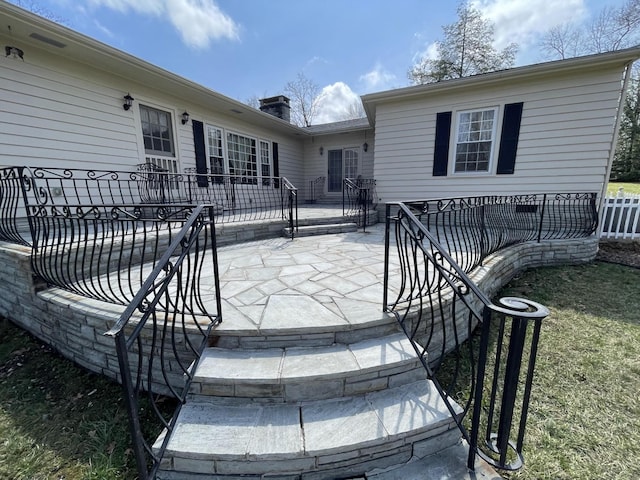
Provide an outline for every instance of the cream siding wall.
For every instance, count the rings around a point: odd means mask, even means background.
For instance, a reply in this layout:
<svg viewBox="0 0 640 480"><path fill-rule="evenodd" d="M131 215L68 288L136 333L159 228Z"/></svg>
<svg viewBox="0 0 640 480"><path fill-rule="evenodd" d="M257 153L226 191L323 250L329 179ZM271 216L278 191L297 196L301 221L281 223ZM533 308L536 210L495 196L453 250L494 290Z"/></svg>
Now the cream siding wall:
<svg viewBox="0 0 640 480"><path fill-rule="evenodd" d="M30 50L25 62L11 58L3 58L0 74L0 149L0 165L44 165L66 167L121 168L139 163L137 139L133 115L122 108L122 97L127 92L117 86L111 87L84 80L91 73L75 68L64 74L57 70L50 58L38 57L36 50Z"/></svg>
<svg viewBox="0 0 640 480"><path fill-rule="evenodd" d="M359 171L363 178L374 178L374 156L375 146L374 129L363 131L324 135L318 135L306 140L304 144L304 174L305 180L304 199L308 198L309 182L321 176L327 177L328 171L328 151L336 149L353 148L359 149ZM325 181L324 197L342 200L342 193L327 194L327 184ZM369 145L366 153L362 147L365 142ZM323 147L323 155L319 153L319 147Z"/></svg>
<svg viewBox="0 0 640 480"><path fill-rule="evenodd" d="M378 182L378 194L386 201L471 195L590 191L600 191L605 180L621 86L622 68L617 71L594 70L524 83L520 81L485 89L471 88L465 91L445 92L425 98L378 104L376 112L376 143L374 175ZM455 131L456 111L499 106L496 148L490 174L451 174L453 147L450 142L449 171L446 177L432 177L436 113L444 111L453 111L451 132ZM514 175L496 175L497 155L504 104L524 102L523 112Z"/></svg>
<svg viewBox="0 0 640 480"><path fill-rule="evenodd" d="M280 174L288 177L294 182L302 182L302 139L273 131L266 127L243 122L240 114L216 112L188 102L173 94L155 89L150 85L142 85L34 48L30 47L25 53L25 59L1 58L0 83L0 165L48 166L70 168L84 168L131 171L146 160L140 121L139 104L145 105L171 112L176 157L180 170L195 166L194 142L191 121L184 125L180 122L182 111L187 110L192 118L231 131L271 142L278 142ZM136 99L130 111L123 110L123 97L128 91ZM0 37L0 41L7 43L8 39Z"/></svg>

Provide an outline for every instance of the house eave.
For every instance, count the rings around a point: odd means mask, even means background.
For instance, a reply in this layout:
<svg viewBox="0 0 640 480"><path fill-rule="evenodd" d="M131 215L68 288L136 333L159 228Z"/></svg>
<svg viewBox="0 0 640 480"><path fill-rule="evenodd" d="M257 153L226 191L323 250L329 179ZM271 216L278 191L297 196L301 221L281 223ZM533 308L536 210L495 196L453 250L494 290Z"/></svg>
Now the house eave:
<svg viewBox="0 0 640 480"><path fill-rule="evenodd" d="M371 122L375 122L375 110L377 104L389 102L410 100L418 97L423 98L434 95L454 93L456 90L488 87L509 81L529 80L550 75L560 75L576 71L615 66L622 68L626 65L640 58L640 46L616 51L542 63L493 72L428 84L407 87L364 95L361 98L366 113Z"/></svg>
<svg viewBox="0 0 640 480"><path fill-rule="evenodd" d="M3 36L12 40L15 45L25 51L25 56L28 60L29 47L37 48L51 54L64 57L127 80L167 91L180 92L180 97L188 101L233 115L241 115L243 121L259 125L265 125L280 132L300 136L308 136L307 132L298 126L263 112L178 75L49 20L6 2L0 2L0 15L3 19ZM41 38L51 40L52 43L43 42ZM41 39L33 38L33 33ZM56 46L56 42L64 47Z"/></svg>

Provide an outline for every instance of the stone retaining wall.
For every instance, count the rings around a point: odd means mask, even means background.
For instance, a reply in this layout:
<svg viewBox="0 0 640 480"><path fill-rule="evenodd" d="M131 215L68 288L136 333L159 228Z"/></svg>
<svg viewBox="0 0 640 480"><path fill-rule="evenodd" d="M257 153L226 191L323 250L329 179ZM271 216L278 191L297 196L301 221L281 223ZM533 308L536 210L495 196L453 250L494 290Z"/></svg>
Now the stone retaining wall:
<svg viewBox="0 0 640 480"><path fill-rule="evenodd" d="M6 243L0 241L0 276L2 280L2 293L0 297L0 315L9 319L58 351L64 356L87 369L118 380L120 376L114 340L103 335L117 321L124 308L79 296L56 288L43 290L36 282L32 274L30 259L30 248ZM511 247L488 258L484 265L473 271L470 277L490 298L518 272L531 267L584 263L594 259L598 248L597 237L585 239L548 241L539 243L532 242ZM170 373L171 381L180 387L183 381L182 372L173 364L174 372ZM157 387L160 392L166 389Z"/></svg>

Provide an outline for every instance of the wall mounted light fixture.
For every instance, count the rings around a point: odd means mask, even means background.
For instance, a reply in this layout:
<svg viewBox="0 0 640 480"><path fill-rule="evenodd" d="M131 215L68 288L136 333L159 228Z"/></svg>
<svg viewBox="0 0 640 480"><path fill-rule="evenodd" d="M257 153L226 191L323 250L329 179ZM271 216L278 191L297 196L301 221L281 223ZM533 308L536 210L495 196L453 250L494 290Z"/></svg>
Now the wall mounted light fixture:
<svg viewBox="0 0 640 480"><path fill-rule="evenodd" d="M321 145L321 147L319 147L319 155L322 156L324 151L324 149Z"/></svg>
<svg viewBox="0 0 640 480"><path fill-rule="evenodd" d="M9 45L5 46L5 56L8 56L12 55L14 59L15 58L19 58L23 60L24 62L24 54L23 50L13 46L7 46Z"/></svg>
<svg viewBox="0 0 640 480"><path fill-rule="evenodd" d="M184 126L187 122L188 123L190 116L188 112L186 111L185 110L182 114L182 118L181 121Z"/></svg>
<svg viewBox="0 0 640 480"><path fill-rule="evenodd" d="M123 105L124 110L127 111L130 109L133 103L134 99L128 92L127 95L124 96L124 100L125 102Z"/></svg>
<svg viewBox="0 0 640 480"><path fill-rule="evenodd" d="M365 142L362 146L364 152L367 152L368 150L368 143Z"/></svg>

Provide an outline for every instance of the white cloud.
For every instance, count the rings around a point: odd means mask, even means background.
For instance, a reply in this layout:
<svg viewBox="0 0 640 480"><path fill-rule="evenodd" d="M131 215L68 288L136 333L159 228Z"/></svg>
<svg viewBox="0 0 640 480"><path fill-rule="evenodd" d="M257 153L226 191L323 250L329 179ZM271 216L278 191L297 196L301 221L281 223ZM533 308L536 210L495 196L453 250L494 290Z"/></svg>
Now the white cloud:
<svg viewBox="0 0 640 480"><path fill-rule="evenodd" d="M352 91L350 87L343 82L338 82L324 87L320 93L321 99L319 103L317 113L314 119L314 124L319 124L340 121L344 120L349 117L353 110L354 106L361 105L361 101L359 95Z"/></svg>
<svg viewBox="0 0 640 480"><path fill-rule="evenodd" d="M207 48L213 39L225 39L237 40L239 36L239 28L232 18L223 13L213 0L89 0L92 5L103 6L122 12L132 10L142 14L146 14L168 19L181 36L185 44L194 48Z"/></svg>
<svg viewBox="0 0 640 480"><path fill-rule="evenodd" d="M513 42L518 43L523 49L537 41L540 35L557 25L568 22L581 21L587 13L585 0L472 0L471 5L479 10L483 15L494 23L495 29L494 43L496 48L501 49Z"/></svg>
<svg viewBox="0 0 640 480"><path fill-rule="evenodd" d="M364 91L369 92L379 90L384 90L392 87L397 78L396 75L384 69L381 64L376 64L373 70L360 76L359 79L364 85Z"/></svg>
<svg viewBox="0 0 640 480"><path fill-rule="evenodd" d="M113 32L103 25L97 20L94 20L94 24L95 24L97 28L110 38L114 38L114 36Z"/></svg>
<svg viewBox="0 0 640 480"><path fill-rule="evenodd" d="M433 42L428 44L424 50L416 53L413 57L413 64L418 63L424 60L432 60L437 58L438 56L437 42Z"/></svg>

